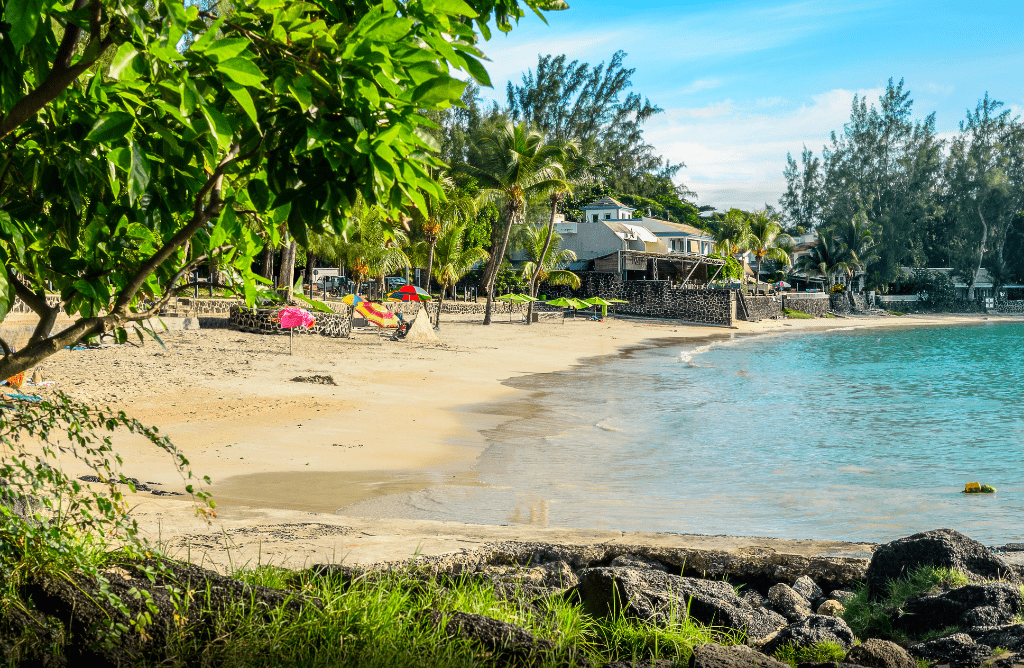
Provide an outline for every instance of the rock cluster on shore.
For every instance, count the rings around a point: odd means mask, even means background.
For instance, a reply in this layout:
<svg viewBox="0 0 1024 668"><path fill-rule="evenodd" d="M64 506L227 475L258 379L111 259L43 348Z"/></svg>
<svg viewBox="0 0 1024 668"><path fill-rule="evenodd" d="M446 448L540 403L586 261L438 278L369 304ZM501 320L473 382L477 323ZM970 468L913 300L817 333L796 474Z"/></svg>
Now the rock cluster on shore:
<svg viewBox="0 0 1024 668"><path fill-rule="evenodd" d="M517 543L501 544L470 553L420 559L415 578L451 580L453 576L491 583L501 595L531 609L543 598L556 596L579 602L594 617L623 614L656 625L672 624L687 617L745 641L742 645L706 644L693 648L690 668L781 667L779 650L806 648L826 643L844 653L840 663L801 664L801 668L916 668L923 664L956 668L1024 666L1023 569L1008 564L979 543L955 531L940 529L903 538L878 547L871 560L796 557L759 549L730 553L694 550L664 550L616 545L582 547ZM160 611L154 616L157 629L146 639L106 650L89 648L89 622L100 613L87 602L88 583L42 578L28 585L38 612L83 645L68 648L67 658L122 665L148 653L176 614L161 586L122 568L110 575L112 590L125 593L132 587L149 588ZM507 622L456 610L427 610L422 617L449 637L472 643L485 655L508 666L538 665L555 643ZM924 565L958 572L969 584L945 586L912 596L899 608L884 611L884 630L859 637L843 617L846 605L882 604L892 580L905 577ZM320 605L316 599L301 596L286 598L281 591L246 585L190 565L173 571L174 578L222 591L221 604L240 594L254 605L270 607ZM313 573L338 576L347 581L374 577L381 569L359 570L344 566L313 566ZM19 623L37 624L20 613L8 617L0 636L9 636ZM570 665L595 668L579 654ZM604 668L625 668L618 661Z"/></svg>

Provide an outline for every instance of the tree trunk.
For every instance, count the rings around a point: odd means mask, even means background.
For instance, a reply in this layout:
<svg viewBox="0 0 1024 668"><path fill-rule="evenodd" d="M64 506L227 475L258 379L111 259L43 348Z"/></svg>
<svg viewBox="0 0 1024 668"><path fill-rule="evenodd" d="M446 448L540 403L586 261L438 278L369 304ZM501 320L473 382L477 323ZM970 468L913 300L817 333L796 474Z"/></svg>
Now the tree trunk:
<svg viewBox="0 0 1024 668"><path fill-rule="evenodd" d="M561 198L561 193L555 193L550 196L550 201L551 209L546 239L533 276L530 282L530 297L536 297L536 293L539 286L539 278L543 269L546 256L550 248L552 242L556 215L559 202ZM526 325L530 325L532 322L533 306L534 302L532 300L528 305Z"/></svg>
<svg viewBox="0 0 1024 668"><path fill-rule="evenodd" d="M980 245L977 266L970 279L967 297L968 301L974 301L976 279L982 265L988 236L988 227L982 212L982 200L979 200L978 207L978 212L979 218L982 224L983 233Z"/></svg>
<svg viewBox="0 0 1024 668"><path fill-rule="evenodd" d="M273 270L274 250L268 238L264 247L262 258L261 275L265 278L273 280Z"/></svg>
<svg viewBox="0 0 1024 668"><path fill-rule="evenodd" d="M435 247L437 242L437 238L432 238L429 246L427 268L427 273L425 289L428 294L430 293L432 267L435 251Z"/></svg>
<svg viewBox="0 0 1024 668"><path fill-rule="evenodd" d="M521 211L509 211L508 222L503 231L499 247L495 249L495 253L492 257L493 263L493 268L488 277L486 283L487 296L486 294L485 318L482 324L490 326L491 322L493 303L493 291L495 279L506 252L511 230L513 225L518 223Z"/></svg>
<svg viewBox="0 0 1024 668"><path fill-rule="evenodd" d="M279 285L283 285L286 291L286 299L290 302L293 298L294 269L297 246L297 242L293 239L283 248L279 277Z"/></svg>
<svg viewBox="0 0 1024 668"><path fill-rule="evenodd" d="M312 277L313 265L315 258L311 252L307 249L306 254L306 259L304 271L304 284L308 289L310 298L313 298L312 289Z"/></svg>
<svg viewBox="0 0 1024 668"><path fill-rule="evenodd" d="M443 306L446 286L443 283L441 286L440 298L438 304L438 308L437 315L435 323L435 329L439 329L441 312Z"/></svg>

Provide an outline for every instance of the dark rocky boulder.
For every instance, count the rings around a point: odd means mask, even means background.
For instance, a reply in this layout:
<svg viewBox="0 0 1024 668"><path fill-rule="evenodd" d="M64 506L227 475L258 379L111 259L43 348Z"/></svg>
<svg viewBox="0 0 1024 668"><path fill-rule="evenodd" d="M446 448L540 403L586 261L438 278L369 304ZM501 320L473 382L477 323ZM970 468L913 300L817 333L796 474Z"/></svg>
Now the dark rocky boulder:
<svg viewBox="0 0 1024 668"><path fill-rule="evenodd" d="M866 667L844 662L805 662L797 664L797 668L868 668Z"/></svg>
<svg viewBox="0 0 1024 668"><path fill-rule="evenodd" d="M894 613L891 620L894 629L916 635L953 626L978 626L972 621L979 620L993 621L997 624L1010 622L1023 605L1019 585L1003 582L966 585L940 594L919 596L907 602L900 611Z"/></svg>
<svg viewBox="0 0 1024 668"><path fill-rule="evenodd" d="M844 604L844 605L849 601L855 598L857 596L852 591L837 589L829 593L828 598L830 600L834 600Z"/></svg>
<svg viewBox="0 0 1024 668"><path fill-rule="evenodd" d="M1017 623L1004 625L996 628L974 629L969 629L968 632L977 643L995 647L1001 647L1016 652L1024 652L1024 624Z"/></svg>
<svg viewBox="0 0 1024 668"><path fill-rule="evenodd" d="M468 640L478 645L486 652L501 658L501 663L521 665L529 665L540 660L541 655L554 649L554 643L550 640L538 638L528 631L513 624L482 615L462 612L443 612L435 610L429 610L425 613L430 624L437 627L443 626L445 633L450 637Z"/></svg>
<svg viewBox="0 0 1024 668"><path fill-rule="evenodd" d="M909 653L915 657L929 661L936 664L944 664L954 667L980 666L984 661L990 657L992 650L990 646L976 643L970 636L964 633L958 633L941 638L913 645L908 648Z"/></svg>
<svg viewBox="0 0 1024 668"><path fill-rule="evenodd" d="M747 602L751 607L756 608L760 607L765 604L766 599L758 590L751 589L740 592L740 598Z"/></svg>
<svg viewBox="0 0 1024 668"><path fill-rule="evenodd" d="M727 582L686 578L651 569L597 567L579 570L580 583L566 594L580 601L586 612L597 617L622 611L631 617L663 623L671 618L684 619L688 613L694 620L707 625L717 625L738 630L745 630L750 641L755 643L785 625L784 618L764 608L755 608L739 597Z"/></svg>
<svg viewBox="0 0 1024 668"><path fill-rule="evenodd" d="M864 666L868 668L918 668L915 659L904 648L892 642L873 638L866 640L850 649L845 658L846 663Z"/></svg>
<svg viewBox="0 0 1024 668"><path fill-rule="evenodd" d="M128 619L118 609L107 603L96 580L81 574L59 577L42 574L29 580L19 591L20 599L32 601L34 615L56 625L65 637L65 657L70 665L111 666L133 666L148 660L162 660L168 634L172 629L201 640L207 639L213 628L208 617L232 605L259 612L283 609L298 613L307 605L322 605L319 600L290 592L247 584L196 566L167 561L152 583L141 571L138 564L126 563L103 571L109 591L118 596L133 617L148 611L152 620L144 636L134 632L125 633L115 642L110 642L108 633L104 631L108 620L128 624ZM167 585L195 593L182 599L177 608L168 590ZM143 598L135 598L136 590L146 590L156 611L148 610Z"/></svg>
<svg viewBox="0 0 1024 668"><path fill-rule="evenodd" d="M790 622L797 622L813 614L810 602L786 584L781 583L774 586L769 590L767 600L773 609L781 614Z"/></svg>
<svg viewBox="0 0 1024 668"><path fill-rule="evenodd" d="M885 596L887 592L887 582L903 577L919 566L946 567L960 571L976 581L987 579L1010 578L1016 580L1016 576L1006 562L991 553L983 544L951 529L939 529L908 536L880 546L876 549L868 566L866 576L870 596L877 599Z"/></svg>
<svg viewBox="0 0 1024 668"><path fill-rule="evenodd" d="M805 575L798 578L791 587L791 589L808 601L811 602L824 598L824 593L820 586L815 583L813 579Z"/></svg>
<svg viewBox="0 0 1024 668"><path fill-rule="evenodd" d="M634 661L616 661L605 664L600 668L676 668L679 664L673 660L665 659L659 659L650 662L644 661L632 662Z"/></svg>
<svg viewBox="0 0 1024 668"><path fill-rule="evenodd" d="M609 565L613 567L638 568L648 568L667 572L666 566L659 561L634 554L626 554L615 557Z"/></svg>
<svg viewBox="0 0 1024 668"><path fill-rule="evenodd" d="M791 645L797 647L806 647L822 642L834 642L847 651L854 645L855 637L848 625L841 618L829 616L812 615L779 631L777 635L762 647L762 651L768 654L773 654L780 648L786 645Z"/></svg>
<svg viewBox="0 0 1024 668"><path fill-rule="evenodd" d="M688 668L788 668L786 664L780 662L773 658L744 645L726 646L711 643L697 646L693 649Z"/></svg>

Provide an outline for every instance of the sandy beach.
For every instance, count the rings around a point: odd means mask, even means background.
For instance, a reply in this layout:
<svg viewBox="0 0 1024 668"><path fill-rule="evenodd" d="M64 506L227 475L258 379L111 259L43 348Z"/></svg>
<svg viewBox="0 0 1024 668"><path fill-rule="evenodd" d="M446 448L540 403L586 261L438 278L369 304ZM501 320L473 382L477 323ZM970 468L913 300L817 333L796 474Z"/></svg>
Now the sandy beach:
<svg viewBox="0 0 1024 668"><path fill-rule="evenodd" d="M292 356L287 336L263 336L219 328L165 333L166 350L155 342L60 353L39 365L44 377L72 397L122 410L167 434L190 461L196 475L211 477L218 517L209 525L195 517L189 496L155 496L141 491L133 500L135 516L150 537L218 565L252 559L297 565L319 561L371 562L408 557L418 548L423 554L449 552L498 540L623 540L623 534L542 527L476 527L439 522L361 520L333 513L340 507L376 496L413 491L438 483L474 485L473 463L486 444L478 432L517 415L463 410L467 406L506 400L521 392L502 384L508 378L569 368L583 360L665 340L681 343L713 336L859 327L897 327L955 324L1012 319L1008 316L913 315L897 317L740 322L733 328L688 325L675 321L607 318L602 322L549 318L528 327L499 313L491 327L479 326L479 317L445 317L440 331L441 345L392 342L369 330L356 331L348 341L296 335ZM123 472L161 491L183 491L184 483L166 456L130 434L117 434L114 445L125 461ZM336 385L295 381L308 376L331 376ZM858 549L839 546L837 554ZM74 471L74 460L63 462Z"/></svg>

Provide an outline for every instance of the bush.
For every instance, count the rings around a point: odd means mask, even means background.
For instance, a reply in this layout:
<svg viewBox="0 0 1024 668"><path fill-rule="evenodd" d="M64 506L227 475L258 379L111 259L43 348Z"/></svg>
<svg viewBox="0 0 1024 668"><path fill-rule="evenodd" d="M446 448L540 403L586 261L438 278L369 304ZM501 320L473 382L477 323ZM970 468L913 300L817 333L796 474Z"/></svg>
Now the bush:
<svg viewBox="0 0 1024 668"><path fill-rule="evenodd" d="M121 558L147 559L155 549L139 535L137 523L130 517L128 503L121 486L126 485L134 494L135 484L120 472L121 458L112 451L110 432L123 428L140 435L171 456L186 482L193 477L187 460L166 437L126 415L78 403L59 392L47 401L0 404L0 475L3 485L0 499L0 600L6 612L13 606L25 608L19 598L19 588L43 573L71 581L82 575L98 582L99 602L122 612L136 632L143 633L149 618L145 611L133 616L120 598L109 591L108 582L100 569L107 564L114 549ZM88 467L102 486L102 492L86 488L61 470L59 456L71 456ZM112 643L129 628L106 617L105 642ZM214 505L208 494L187 483L186 490L211 510ZM157 571L150 569L145 572L152 582Z"/></svg>
<svg viewBox="0 0 1024 668"><path fill-rule="evenodd" d="M801 663L821 663L834 662L841 663L845 659L846 651L839 644L831 642L821 642L814 645L805 647L797 647L793 645L784 645L775 651L775 659L794 667Z"/></svg>
<svg viewBox="0 0 1024 668"><path fill-rule="evenodd" d="M845 609L841 616L857 637L869 637L892 638L894 634L890 622L891 614L902 607L909 599L921 594L936 593L941 590L962 586L968 583L967 577L961 572L943 567L921 566L909 573L906 577L890 581L887 597L880 601L874 601L869 598L866 583L857 588L854 598L844 603Z"/></svg>

